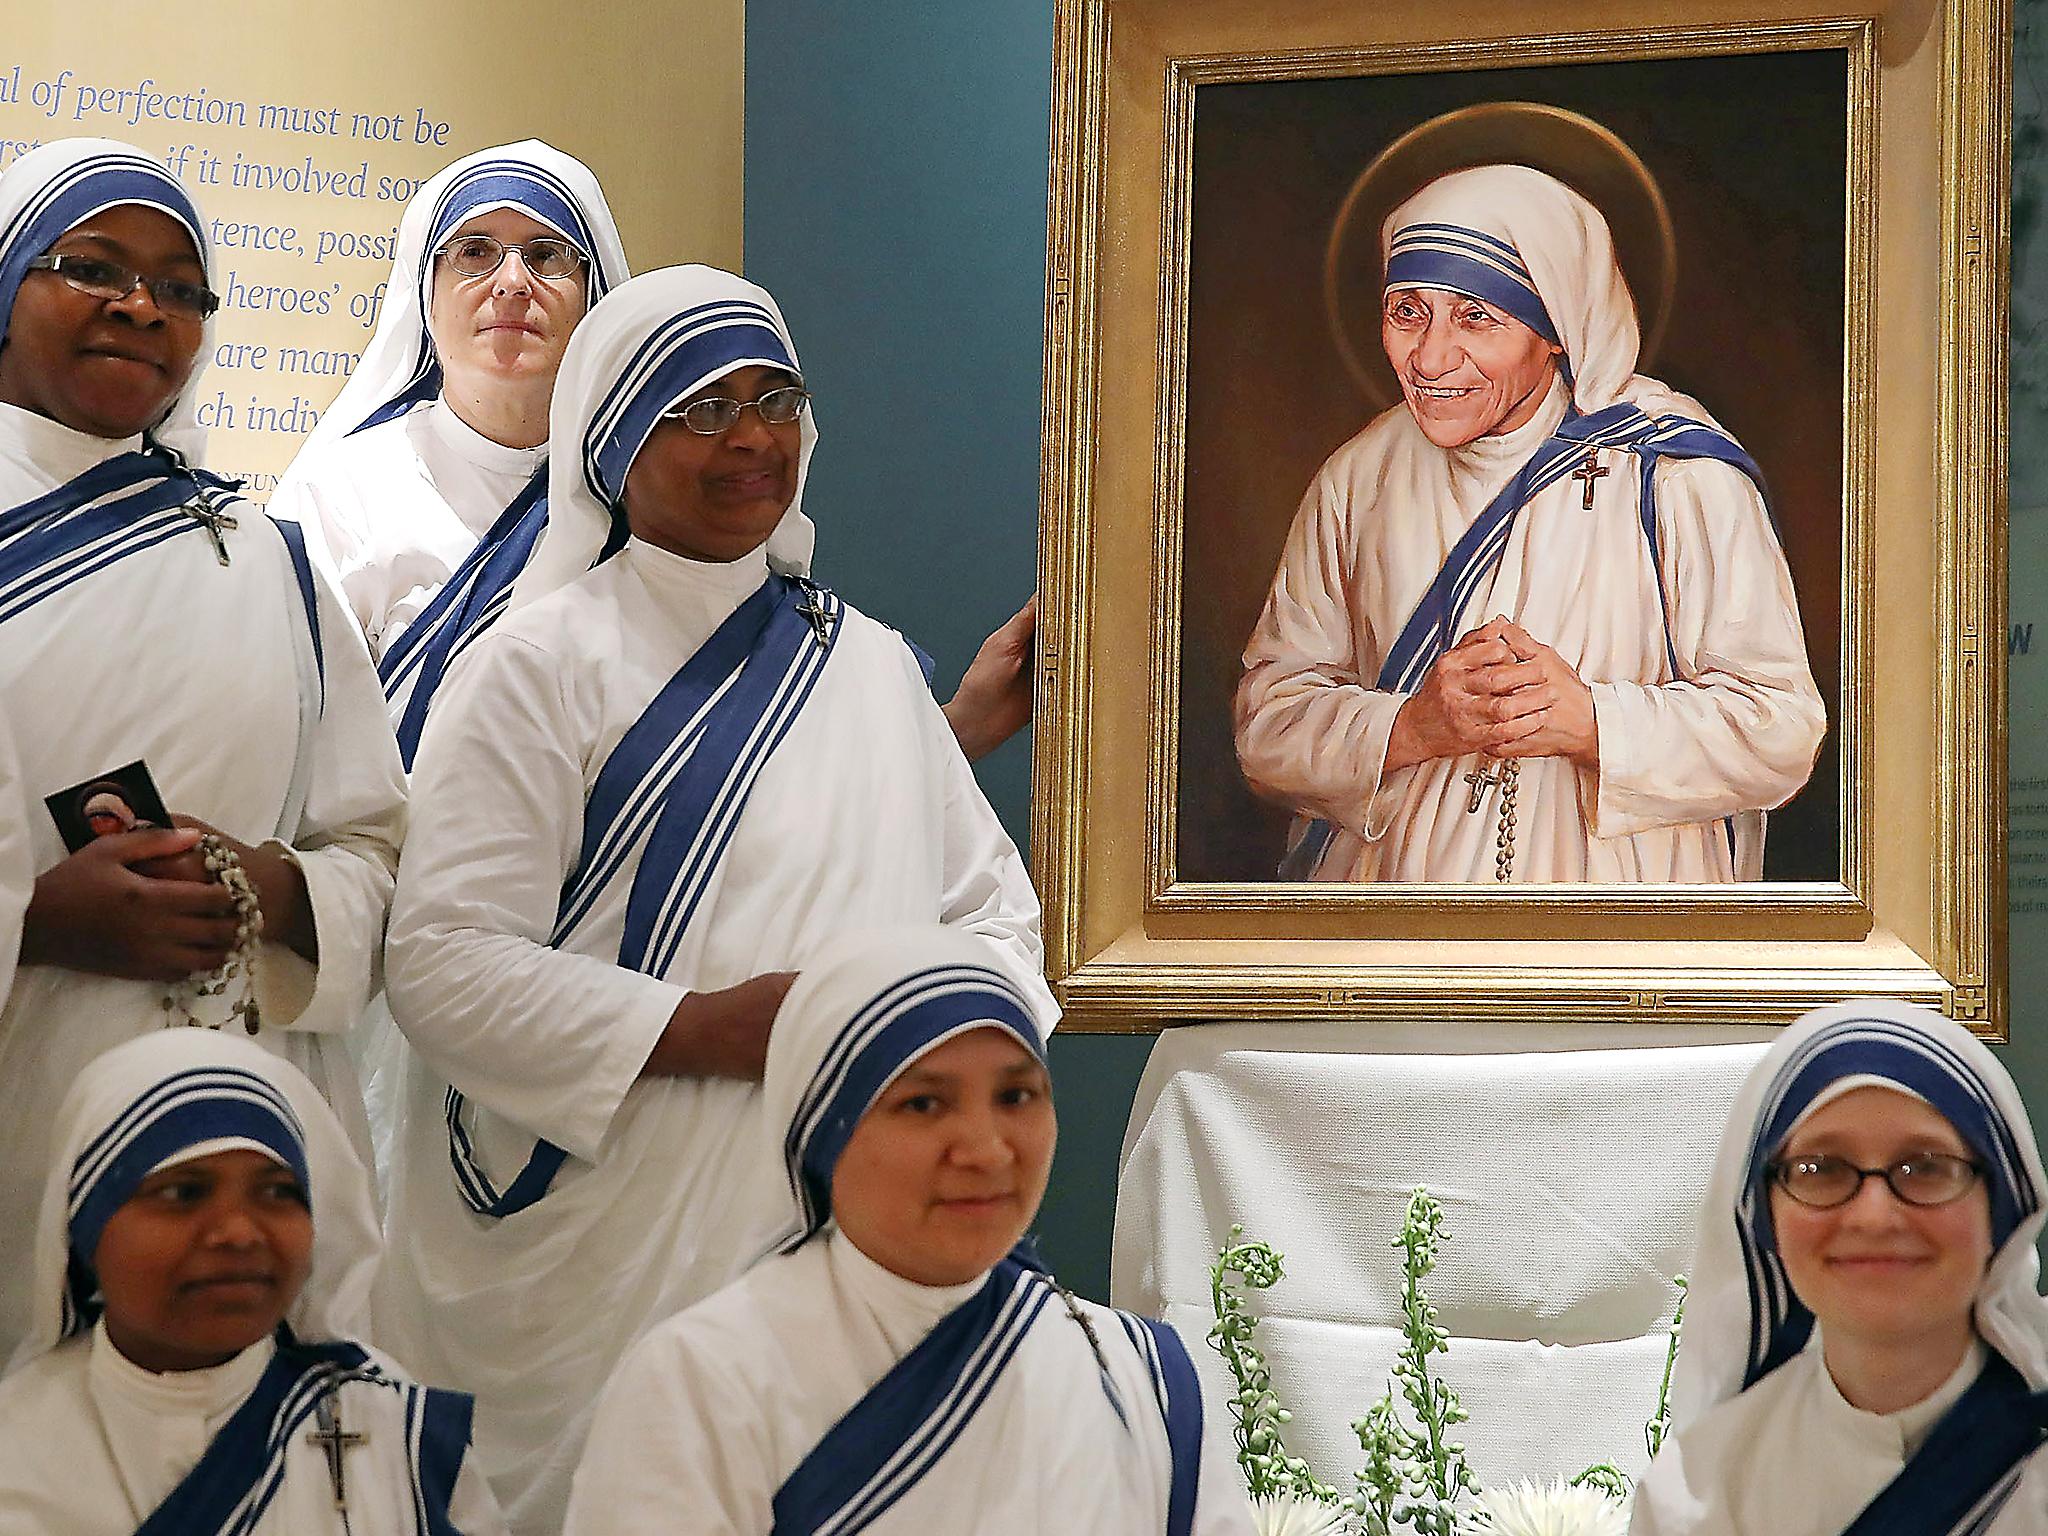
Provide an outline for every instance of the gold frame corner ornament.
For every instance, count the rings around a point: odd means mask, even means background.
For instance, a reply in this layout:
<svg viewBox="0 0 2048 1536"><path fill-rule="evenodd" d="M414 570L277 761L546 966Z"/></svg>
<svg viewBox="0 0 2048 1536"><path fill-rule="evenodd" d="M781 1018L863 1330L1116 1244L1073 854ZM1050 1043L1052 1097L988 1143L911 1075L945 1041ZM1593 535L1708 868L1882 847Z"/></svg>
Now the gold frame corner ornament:
<svg viewBox="0 0 2048 1536"><path fill-rule="evenodd" d="M1129 1032L1177 1022L1302 1017L1572 1018L1637 1023L1780 1021L1843 996L1905 995L2002 1039L2008 1012L2005 979L2005 474L2012 20L2009 0L1938 0L1938 24L1916 29L1802 0L1620 1L1609 30L1530 35L1506 0L1391 0L1382 8L1309 0L1057 0L1041 451L1041 617L1031 829L1049 972L1074 1028ZM1841 49L1847 73L1843 559L1842 880L1818 885L1654 889L1286 886L1187 882L1177 876L1179 592L1187 398L1187 292L1196 98L1205 84L1817 49Z"/></svg>

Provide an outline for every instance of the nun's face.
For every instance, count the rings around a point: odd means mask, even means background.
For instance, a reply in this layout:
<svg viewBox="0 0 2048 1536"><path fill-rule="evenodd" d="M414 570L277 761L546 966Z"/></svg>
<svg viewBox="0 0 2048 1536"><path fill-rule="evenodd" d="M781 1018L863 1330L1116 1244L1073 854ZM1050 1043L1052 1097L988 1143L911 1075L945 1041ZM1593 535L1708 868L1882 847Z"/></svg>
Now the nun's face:
<svg viewBox="0 0 2048 1536"><path fill-rule="evenodd" d="M84 294L56 271L32 270L23 276L0 350L0 399L81 432L108 439L132 437L159 422L191 374L205 335L203 318L161 310L145 285L116 300ZM189 234L174 218L154 208L126 204L103 211L64 233L51 248L52 254L96 257L139 274L204 284L205 273Z"/></svg>
<svg viewBox="0 0 2048 1536"><path fill-rule="evenodd" d="M802 418L784 423L765 422L758 409L745 409L730 428L713 436L700 435L670 414L659 421L629 468L623 496L631 533L659 547L694 559L717 562L735 561L765 543L796 496ZM800 382L783 369L746 365L720 377L678 402L675 411L695 400L715 397L753 403L770 391Z"/></svg>
<svg viewBox="0 0 2048 1536"><path fill-rule="evenodd" d="M1881 1177L1869 1177L1846 1204L1822 1210L1800 1203L1773 1184L1769 1198L1778 1245L1793 1291L1818 1320L1824 1336L1878 1346L1953 1339L1959 1353L1972 1329L1972 1308L1991 1254L1989 1198L1981 1178L1946 1205L1914 1206L1897 1199ZM1974 1156L1948 1120L1921 1099L1874 1085L1854 1089L1809 1115L1788 1137L1778 1159L1829 1155L1863 1169L1886 1168L1930 1152L1968 1159Z"/></svg>
<svg viewBox="0 0 2048 1536"><path fill-rule="evenodd" d="M990 1026L957 1036L912 1063L883 1093L856 1126L833 1174L832 1210L842 1233L869 1258L902 1277L924 1285L962 1284L985 1272L1013 1248L1035 1217L1045 1189L1057 1131L1049 1085L1044 1066L1008 1032Z"/></svg>
<svg viewBox="0 0 2048 1536"><path fill-rule="evenodd" d="M1411 413L1425 436L1440 449L1458 448L1481 437L1512 431L1532 418L1544 398L1561 351L1520 320L1472 297L1438 289L1403 289L1386 294L1383 307L1383 345Z"/></svg>
<svg viewBox="0 0 2048 1536"><path fill-rule="evenodd" d="M293 1304L309 1273L314 1231L306 1195L295 1174L259 1151L235 1149L193 1159L151 1174L107 1221L94 1256L110 1339L127 1359L151 1372L182 1371L219 1365L271 1333Z"/></svg>
<svg viewBox="0 0 2048 1536"><path fill-rule="evenodd" d="M458 395L484 395L511 384L556 377L571 333L586 311L588 263L572 275L549 279L536 276L513 246L539 239L560 240L559 231L516 209L500 208L472 218L459 225L435 255L427 326L443 369L446 387ZM487 235L508 249L493 270L476 276L459 273L444 251L468 235Z"/></svg>

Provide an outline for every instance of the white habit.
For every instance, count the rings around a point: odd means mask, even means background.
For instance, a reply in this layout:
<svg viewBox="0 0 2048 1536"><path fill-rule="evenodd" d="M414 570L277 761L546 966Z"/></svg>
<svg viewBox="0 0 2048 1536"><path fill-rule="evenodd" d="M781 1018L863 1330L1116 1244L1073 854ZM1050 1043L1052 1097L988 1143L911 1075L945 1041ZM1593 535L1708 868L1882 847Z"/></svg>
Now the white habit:
<svg viewBox="0 0 2048 1536"><path fill-rule="evenodd" d="M716 1295L658 1326L630 1352L604 1394L576 1480L568 1536L657 1536L685 1509L698 1536L982 1530L1012 1536L1250 1536L1250 1511L1231 1453L1230 1419L1204 1415L1193 1366L1177 1335L1069 1296L1017 1252L963 1283L927 1286L903 1278L865 1253L834 1224L832 1203L841 1153L863 1123L895 1079L926 1055L967 1034L1005 1033L1042 1065L1043 1038L1033 1002L969 936L925 922L891 930L852 926L818 951L780 1009L769 1045L757 1135L762 1162L780 1165L787 1238L778 1252ZM942 1178L943 1161L912 1163L912 1178ZM987 1179L1000 1164L985 1156L976 1171Z"/></svg>
<svg viewBox="0 0 2048 1536"><path fill-rule="evenodd" d="M428 603L537 470L545 457L545 447L511 448L481 436L439 399L349 436L303 450L268 505L274 514L292 517L306 527L315 556L337 581L353 617L378 659Z"/></svg>
<svg viewBox="0 0 2048 1536"><path fill-rule="evenodd" d="M1826 721L1811 674L1789 571L1759 491L1742 470L1712 457L1660 458L1653 473L1659 549L1654 559L1640 517L1641 477L1635 452L1603 451L1588 508L1584 480L1565 475L1537 491L1513 519L1497 566L1474 582L1450 615L1448 642L1502 615L1557 652L1591 688L1600 749L1597 774L1558 757L1520 759L1513 879L1532 882L1723 882L1762 876L1763 816L1807 782ZM1518 247L1572 368L1523 427L1446 451L1428 442L1405 405L1387 410L1329 458L1308 489L1289 533L1266 606L1248 643L1234 710L1239 761L1252 788L1335 830L1314 878L1342 881L1494 881L1499 791L1488 790L1473 813L1470 775L1493 766L1473 754L1383 772L1393 720L1415 687L1383 688L1380 673L1409 617L1470 525L1566 419L1568 406L1589 414L1619 405L1716 429L1700 404L1635 371L1637 320L1600 214L1559 184L1528 168L1491 166L1444 176L1395 212L1387 228L1460 226ZM1431 280L1460 292L1449 269Z"/></svg>
<svg viewBox="0 0 2048 1536"><path fill-rule="evenodd" d="M506 1528L486 1485L465 1454L467 1405L458 1395L423 1391L386 1357L360 1344L365 1302L380 1245L366 1176L338 1122L305 1078L236 1034L177 1028L137 1039L94 1062L63 1105L33 1250L35 1322L0 1390L0 1536L130 1536L155 1514L150 1536L501 1536ZM310 1273L286 1318L293 1354L281 1362L278 1339L268 1336L212 1369L155 1373L131 1363L75 1301L98 1283L70 1279L74 1196L102 1178L120 1184L111 1201L117 1205L152 1169L231 1147L290 1154L305 1181L315 1230ZM344 1523L325 1450L310 1438L324 1419L358 1440L343 1452ZM126 1144L153 1143L150 1157L131 1161L108 1150Z"/></svg>
<svg viewBox="0 0 2048 1536"><path fill-rule="evenodd" d="M692 1536L770 1536L776 1491L830 1429L949 1312L969 1300L984 1282L930 1288L902 1279L870 1260L835 1230L829 1237L767 1260L725 1290L654 1329L627 1357L604 1395L578 1477L565 1536L662 1536L687 1509ZM867 1530L878 1533L1000 1532L1007 1536L1139 1536L1162 1531L1170 1469L1149 1373L1114 1310L1078 1300L1096 1334L1131 1424L1121 1424L1105 1395L1088 1341L1058 1298L1049 1300L989 1398L943 1460ZM1227 1422L1212 1419L1204 1427L1194 1531L1199 1536L1248 1536L1252 1526Z"/></svg>
<svg viewBox="0 0 2048 1536"><path fill-rule="evenodd" d="M619 441L590 418L641 342L661 323L710 298L749 316L732 345L759 346L768 296L730 275L690 267L636 278L595 309L573 337L555 398L549 529L504 618L461 658L427 725L412 783L418 814L393 912L387 959L392 1012L414 1048L393 1194L388 1309L401 1359L479 1396L478 1450L517 1531L550 1533L559 1520L592 1402L622 1352L649 1324L718 1289L762 1251L784 1209L759 1137L758 1089L733 1080L637 1077L682 996L805 965L817 946L850 924L938 920L974 931L1051 1019L1034 898L1023 863L984 800L906 644L893 632L847 608L814 690L764 767L662 975L618 964L638 844L574 930L551 947L565 878L578 863L587 800L612 751L683 664L768 579L776 541L731 564L701 564L638 541L589 571L608 518L583 481L583 440ZM444 1100L450 1084L464 1096L459 1128L477 1167L505 1191L541 1137L568 1155L542 1199L501 1217L479 1215L458 1189ZM646 419L705 380L656 372ZM698 335L680 363L714 378L741 364L728 355L705 364ZM612 467L615 493L639 441L628 440Z"/></svg>
<svg viewBox="0 0 2048 1536"><path fill-rule="evenodd" d="M234 504L237 526L224 532L227 566L199 525L0 616L0 703L19 752L33 868L46 871L68 853L43 797L142 759L170 812L195 815L249 845L275 839L291 848L303 873L321 960L315 967L279 943L262 942L254 973L263 1026L257 1041L303 1069L367 1146L360 1095L340 1037L361 1014L378 958L404 818L404 784L378 681L359 637L325 582L314 580L324 665L314 664L303 592L283 535L252 503ZM15 1251L31 1227L55 1109L83 1065L108 1047L165 1024L164 986L46 966L22 966L0 1017L0 1074L11 1108L0 1120L0 1251ZM14 406L0 405L0 512L24 505L141 443L94 438ZM20 188L106 141L66 141L20 159L0 181L0 217ZM0 1264L0 1354L12 1349L26 1325L27 1277L19 1264ZM194 452L189 383L162 435Z"/></svg>

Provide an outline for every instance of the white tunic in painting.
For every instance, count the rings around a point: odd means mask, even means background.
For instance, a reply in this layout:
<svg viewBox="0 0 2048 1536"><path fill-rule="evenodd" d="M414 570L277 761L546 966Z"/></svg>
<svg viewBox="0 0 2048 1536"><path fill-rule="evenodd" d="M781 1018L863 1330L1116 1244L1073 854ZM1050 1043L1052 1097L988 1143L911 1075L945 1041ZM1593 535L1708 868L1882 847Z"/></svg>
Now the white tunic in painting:
<svg viewBox="0 0 2048 1536"><path fill-rule="evenodd" d="M949 1313L975 1295L983 1281L943 1287L918 1286L886 1270L835 1233L765 1262L719 1294L654 1329L627 1357L604 1395L578 1477L565 1536L664 1536L687 1509L692 1536L770 1536L777 1490L839 1420ZM1171 1465L1153 1388L1114 1311L1078 1301L1096 1333L1130 1423L1122 1423L1104 1393L1096 1358L1079 1326L1056 1300L1048 1304L950 1451L866 1531L923 1536L976 1530L1012 1536L1143 1536L1164 1532ZM1231 1449L1229 1421L1204 1420L1193 1536L1251 1536L1251 1515Z"/></svg>
<svg viewBox="0 0 2048 1536"><path fill-rule="evenodd" d="M309 550L337 581L374 656L380 658L425 607L533 475L545 456L545 446L515 449L489 440L463 422L440 398L394 419L302 452L270 501L271 512L298 520L307 530Z"/></svg>
<svg viewBox="0 0 2048 1536"><path fill-rule="evenodd" d="M364 1112L340 1038L360 1014L374 973L404 818L404 784L374 671L337 600L318 582L326 698L303 764L304 809L283 826L298 757L305 620L301 590L282 537L251 504L226 537L232 563L222 568L209 537L182 535L68 587L0 626L0 701L20 756L33 868L44 871L67 853L41 797L141 758L171 811L196 816L253 845L276 837L292 846L303 871L320 950L317 968L275 942L261 945L255 979L265 1027L257 1039L303 1069L360 1137ZM54 1111L81 1066L108 1047L165 1023L164 986L44 966L21 966L0 1018L0 1075L11 1109L0 1121L0 1251L15 1250L32 1227ZM12 406L0 405L0 509L22 505L139 443L93 438ZM0 1356L10 1353L26 1325L25 1266L0 1263Z"/></svg>
<svg viewBox="0 0 2048 1536"><path fill-rule="evenodd" d="M1986 1357L1981 1347L1972 1349L1949 1380L1922 1402L1889 1416L1863 1412L1844 1400L1825 1367L1817 1342L1744 1393L1719 1405L1670 1439L1637 1486L1629 1536L1839 1536L1916 1454L1934 1426L1977 1377ZM2036 1455L2020 1474L2018 1485L1980 1536L2037 1536L2048 1529L2048 1456Z"/></svg>
<svg viewBox="0 0 2048 1536"><path fill-rule="evenodd" d="M1582 771L1564 758L1521 759L1513 878L1533 882L1716 882L1761 878L1762 811L1781 805L1808 780L1826 717L1811 675L1789 572L1760 495L1741 471L1713 459L1663 460L1655 472L1662 570L1653 563L1638 513L1639 471L1633 455L1608 451L1588 511L1582 481L1565 478L1541 492L1516 516L1502 561L1455 621L1454 637L1505 615L1572 665L1592 690L1599 742L1599 772ZM1465 529L1563 419L1568 399L1560 383L1529 424L1448 452L1428 443L1405 406L1388 410L1323 464L1294 519L1265 609L1249 642L1235 708L1239 761L1255 790L1338 829L1317 878L1362 881L1493 881L1498 824L1493 791L1469 814L1477 756L1436 760L1382 773L1394 718L1407 696L1374 687L1387 651ZM1697 404L1638 378L1642 409L1710 420ZM1683 681L1671 677L1660 583L1669 605L1669 634Z"/></svg>
<svg viewBox="0 0 2048 1536"><path fill-rule="evenodd" d="M516 1531L550 1533L559 1519L591 1404L622 1351L651 1323L718 1289L762 1251L787 1213L781 1170L769 1163L755 1085L699 1078L636 1080L681 996L804 965L808 954L847 926L942 920L976 931L1051 1021L1034 898L1020 857L983 799L906 645L890 630L850 610L816 689L761 775L666 978L616 966L630 880L622 877L563 950L547 947L563 882L578 856L585 798L610 752L680 666L768 574L762 551L726 566L694 562L634 540L621 555L500 622L455 668L424 734L413 782L417 817L393 914L388 959L392 1010L415 1048L394 1195L386 1306L397 1354L426 1378L478 1394L478 1451ZM472 1101L478 1154L498 1188L509 1184L539 1135L571 1154L544 1199L501 1220L474 1215L460 1199L450 1166L442 1087L450 1082Z"/></svg>
<svg viewBox="0 0 2048 1536"><path fill-rule="evenodd" d="M0 1422L14 1427L0 1438L0 1536L129 1536L185 1479L258 1382L275 1351L268 1338L212 1369L156 1374L128 1362L98 1326L39 1357L0 1382ZM407 1451L406 1399L395 1386L355 1381L333 1394L340 1429L365 1438L343 1453L347 1524L337 1509L327 1456L311 1439L310 1422L286 1449L281 1487L247 1536L424 1536ZM506 1528L472 1459L464 1458L446 1511L457 1536L497 1536ZM373 1356L388 1374L396 1371L389 1361Z"/></svg>

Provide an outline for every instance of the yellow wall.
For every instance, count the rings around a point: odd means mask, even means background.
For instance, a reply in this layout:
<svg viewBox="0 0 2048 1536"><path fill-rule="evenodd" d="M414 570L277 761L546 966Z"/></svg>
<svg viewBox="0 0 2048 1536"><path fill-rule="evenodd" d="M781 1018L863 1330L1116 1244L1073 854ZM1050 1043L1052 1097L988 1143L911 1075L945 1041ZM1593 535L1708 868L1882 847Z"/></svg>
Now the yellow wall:
<svg viewBox="0 0 2048 1536"><path fill-rule="evenodd" d="M538 136L582 158L601 178L636 271L689 259L737 268L741 255L743 0L606 0L597 6L528 0L353 0L341 6L298 0L205 0L179 5L122 0L87 8L43 0L12 6L0 35L0 170L36 142L87 134L119 138L174 161L211 221L291 228L303 253L217 248L212 284L228 296L218 329L221 351L201 386L201 399L230 408L234 423L214 426L209 459L218 469L255 476L250 489L260 496L343 381L336 369L365 345L405 195L379 196L383 184L422 179L456 157L493 143ZM348 177L342 194L233 186L235 158ZM383 244L384 256L319 255L320 233L358 235ZM263 115L263 107L303 108L306 131L291 131ZM303 313L296 297L253 295L251 288L294 289L328 314ZM398 121L395 137L382 137L355 116ZM211 177L200 176L201 153L216 163ZM251 426L256 414L280 425Z"/></svg>

